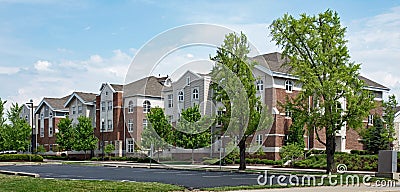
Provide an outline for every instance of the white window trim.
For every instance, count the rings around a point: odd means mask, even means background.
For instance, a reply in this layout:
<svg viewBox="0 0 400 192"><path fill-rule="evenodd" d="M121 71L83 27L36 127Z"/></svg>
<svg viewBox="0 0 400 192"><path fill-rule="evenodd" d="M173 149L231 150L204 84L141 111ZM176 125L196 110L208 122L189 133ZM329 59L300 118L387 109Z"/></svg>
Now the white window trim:
<svg viewBox="0 0 400 192"><path fill-rule="evenodd" d="M289 93L292 93L293 91L293 86L294 88L293 81L291 80L285 80L285 84L284 88L285 86L285 91ZM290 90L288 90L288 87L290 87Z"/></svg>

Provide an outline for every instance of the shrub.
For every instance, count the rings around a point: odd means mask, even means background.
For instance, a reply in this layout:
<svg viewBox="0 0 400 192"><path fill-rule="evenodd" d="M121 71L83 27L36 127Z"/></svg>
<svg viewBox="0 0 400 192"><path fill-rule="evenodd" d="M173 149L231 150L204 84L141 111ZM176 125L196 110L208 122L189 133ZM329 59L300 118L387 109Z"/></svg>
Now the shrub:
<svg viewBox="0 0 400 192"><path fill-rule="evenodd" d="M43 157L39 155L25 154L2 154L4 155L0 155L0 161L22 161L39 162L43 162Z"/></svg>
<svg viewBox="0 0 400 192"><path fill-rule="evenodd" d="M44 159L59 160L68 160L68 157L64 155L65 156L43 156Z"/></svg>
<svg viewBox="0 0 400 192"><path fill-rule="evenodd" d="M364 150L351 150L350 152L351 154L364 155L368 155L369 154L368 151Z"/></svg>

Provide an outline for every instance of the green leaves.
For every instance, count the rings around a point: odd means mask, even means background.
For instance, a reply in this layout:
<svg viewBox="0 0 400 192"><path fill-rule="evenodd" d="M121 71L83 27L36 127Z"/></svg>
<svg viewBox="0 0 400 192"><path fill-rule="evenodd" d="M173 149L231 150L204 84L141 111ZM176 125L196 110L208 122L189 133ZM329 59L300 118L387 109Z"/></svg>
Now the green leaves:
<svg viewBox="0 0 400 192"><path fill-rule="evenodd" d="M11 108L7 112L7 116L10 123L8 125L4 116L4 104L7 102L3 102L0 98L0 151L7 150L25 151L28 149L31 139L31 133L32 129L25 119L20 119L20 114L23 108L17 104L12 104Z"/></svg>
<svg viewBox="0 0 400 192"><path fill-rule="evenodd" d="M94 129L90 118L82 116L78 117L78 123L75 127L75 139L73 147L74 149L79 151L82 150L86 151L87 150L93 150L96 148L98 140L94 135Z"/></svg>
<svg viewBox="0 0 400 192"><path fill-rule="evenodd" d="M74 133L75 131L72 125L72 120L68 118L68 115L67 117L60 120L57 126L58 126L59 133L56 134L56 138L57 136L56 142L59 146L61 150L72 150L74 143L75 137L74 139L75 134Z"/></svg>
<svg viewBox="0 0 400 192"><path fill-rule="evenodd" d="M61 149L66 150L73 150L82 151L93 150L97 147L98 139L94 135L94 129L92 125L91 119L89 117L79 116L78 119L78 124L74 126L72 123L72 120L67 117L63 119L58 123L59 133L56 134L57 138L56 143L60 145Z"/></svg>
<svg viewBox="0 0 400 192"><path fill-rule="evenodd" d="M347 41L345 37L346 28L340 25L340 18L336 12L328 10L317 15L311 16L303 14L297 19L290 15L286 14L281 18L274 20L270 27L272 38L283 50L283 56L288 57L290 61L286 64L292 69L291 73L299 78L297 83L302 86L302 90L298 96L292 100L292 105L301 114L296 120L304 123L310 132L313 131L318 134L317 130L324 129L326 141L322 141L317 134L317 140L326 146L327 152L328 163L327 170L328 172L332 170L333 154L335 150L335 136L336 132L346 125L353 129L361 129L363 125L362 120L368 116L370 110L374 107L369 91L363 89L365 83L359 79L359 75L360 65L350 62L350 56L346 45ZM313 100L314 106L309 106L309 98Z"/></svg>

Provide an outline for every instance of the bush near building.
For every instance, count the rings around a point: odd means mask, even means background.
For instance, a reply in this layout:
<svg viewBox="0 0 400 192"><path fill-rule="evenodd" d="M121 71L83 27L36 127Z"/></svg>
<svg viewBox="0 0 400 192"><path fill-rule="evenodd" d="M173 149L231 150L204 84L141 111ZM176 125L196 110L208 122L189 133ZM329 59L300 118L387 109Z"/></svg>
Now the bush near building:
<svg viewBox="0 0 400 192"><path fill-rule="evenodd" d="M34 162L43 162L43 157L39 155L25 154L2 154L4 155L0 155L0 161L5 162L23 161Z"/></svg>

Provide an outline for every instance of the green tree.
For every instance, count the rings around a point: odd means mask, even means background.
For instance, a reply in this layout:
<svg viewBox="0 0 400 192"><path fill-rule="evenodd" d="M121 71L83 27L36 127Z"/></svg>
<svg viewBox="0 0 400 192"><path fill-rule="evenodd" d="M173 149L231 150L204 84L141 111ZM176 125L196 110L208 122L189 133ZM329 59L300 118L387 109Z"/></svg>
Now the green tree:
<svg viewBox="0 0 400 192"><path fill-rule="evenodd" d="M389 135L388 129L384 128L384 125L382 119L378 117L374 117L374 126L370 127L369 127L363 131L362 135L363 139L362 141L367 151L368 151L373 154L378 154L380 149L381 150L388 150L389 148L389 139L388 135Z"/></svg>
<svg viewBox="0 0 400 192"><path fill-rule="evenodd" d="M20 118L20 114L23 108L17 104L12 104L11 108L7 112L7 116L10 124L5 124L5 119L2 118L0 136L1 142L0 140L2 150L8 150L25 151L28 149L31 139L31 126L27 123L25 119ZM0 111L0 115L4 112ZM3 108L3 104L1 107L0 108ZM5 109L0 109L1 111ZM0 99L0 103L2 102Z"/></svg>
<svg viewBox="0 0 400 192"><path fill-rule="evenodd" d="M67 116L67 117L60 120L57 126L59 131L60 132L56 134L56 142L59 146L61 151L62 150L72 150L73 147L75 142L74 140L75 136L75 130L72 124L72 120Z"/></svg>
<svg viewBox="0 0 400 192"><path fill-rule="evenodd" d="M272 121L271 117L267 115L267 107L262 105L260 99L256 95L255 78L253 77L252 70L257 63L249 61L247 55L250 51L246 35L242 33L240 35L233 33L226 35L223 45L218 48L216 56L210 59L216 62L212 70L211 75L214 83L211 86L214 91L214 99L222 103L226 109L226 112L221 119L223 120L223 131L233 138L239 137L238 147L239 145L240 161L239 170L246 170L245 154L246 150L246 142L247 138L253 135L258 130L268 128Z"/></svg>
<svg viewBox="0 0 400 192"><path fill-rule="evenodd" d="M175 129L173 133L176 145L183 148L192 150L191 160L193 165L194 161L194 149L205 147L210 145L211 131L211 123L210 119L206 117L202 117L198 105L194 106L186 109L182 111L181 116L181 120L178 122L177 129Z"/></svg>
<svg viewBox="0 0 400 192"><path fill-rule="evenodd" d="M5 125L6 119L4 117L4 106L6 102L7 101L2 101L0 97L0 151L1 151L5 150L4 145L5 135L6 137L5 133L6 129L5 131Z"/></svg>
<svg viewBox="0 0 400 192"><path fill-rule="evenodd" d="M115 146L112 144L107 144L104 151L105 151L108 156L109 156L109 160L111 160L111 153L115 150Z"/></svg>
<svg viewBox="0 0 400 192"><path fill-rule="evenodd" d="M390 95L388 99L388 101L383 103L384 111L384 120L387 126L386 125L388 132L388 139L391 150L393 146L393 142L396 138L395 137L394 118L395 120L396 107L398 103L397 103L395 95Z"/></svg>
<svg viewBox="0 0 400 192"><path fill-rule="evenodd" d="M85 151L85 158L86 160L86 155L88 150L94 150L96 147L98 140L94 135L94 129L91 122L90 118L82 116L81 116L79 117L78 118L78 123L75 128L75 139L73 147L76 150L81 151Z"/></svg>
<svg viewBox="0 0 400 192"><path fill-rule="evenodd" d="M162 108L156 107L155 108L151 108L149 113L147 113L147 120L149 121L149 125L143 128L141 146L145 148L150 149L152 145L154 149L158 151L157 156L158 154L158 161L159 159L159 153L160 149L162 151L171 144L173 143L172 138L172 127L170 123L168 121L166 117Z"/></svg>
<svg viewBox="0 0 400 192"><path fill-rule="evenodd" d="M291 73L299 78L297 83L302 86L302 90L298 96L291 101L303 115L301 116L308 118L304 120L307 128L316 133L318 141L326 147L327 161L327 167L326 171L329 173L334 172L335 135L338 130L347 123L350 128L357 129L362 128L362 121L373 107L373 98L369 92L362 88L366 85L358 77L359 75L360 65L350 61L350 56L346 45L345 34L346 28L341 26L338 13L328 10L317 15L311 16L303 14L297 19L290 15L286 14L281 18L274 20L270 27L273 41L279 46L283 48L283 55L290 60L286 65L292 69ZM326 141L321 140L318 134L320 130L324 130ZM312 96L315 107L309 108L308 101ZM345 98L346 104L344 110L338 101Z"/></svg>
<svg viewBox="0 0 400 192"><path fill-rule="evenodd" d="M286 161L290 160L291 161L290 164L292 165L294 162L296 160L302 157L303 157L304 149L304 147L296 143L290 143L290 144L283 146L280 151L280 155L282 159Z"/></svg>

